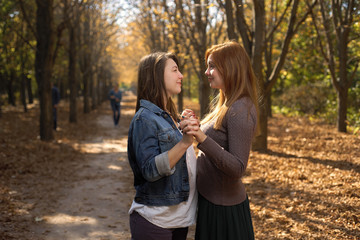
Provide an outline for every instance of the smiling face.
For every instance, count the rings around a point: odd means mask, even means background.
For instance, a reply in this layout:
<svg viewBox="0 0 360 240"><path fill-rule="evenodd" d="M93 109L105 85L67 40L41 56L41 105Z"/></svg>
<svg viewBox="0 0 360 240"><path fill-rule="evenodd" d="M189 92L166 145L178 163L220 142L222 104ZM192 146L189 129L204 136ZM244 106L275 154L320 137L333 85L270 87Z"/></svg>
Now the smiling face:
<svg viewBox="0 0 360 240"><path fill-rule="evenodd" d="M166 61L164 72L164 78L165 88L167 96L175 95L180 93L181 91L181 87L183 76L179 70L177 65L175 61L171 58L167 60Z"/></svg>
<svg viewBox="0 0 360 240"><path fill-rule="evenodd" d="M225 87L223 79L220 75L220 74L213 61L212 56L213 55L210 55L207 60L207 66L208 66L205 72L205 74L208 78L209 84L210 82L210 87L214 89L220 89L225 92Z"/></svg>

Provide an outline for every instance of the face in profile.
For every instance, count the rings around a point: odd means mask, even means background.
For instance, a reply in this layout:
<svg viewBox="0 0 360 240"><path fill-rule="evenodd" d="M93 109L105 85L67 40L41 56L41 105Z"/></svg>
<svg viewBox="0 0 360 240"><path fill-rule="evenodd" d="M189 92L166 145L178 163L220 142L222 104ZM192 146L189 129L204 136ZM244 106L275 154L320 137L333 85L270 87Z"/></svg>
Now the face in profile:
<svg viewBox="0 0 360 240"><path fill-rule="evenodd" d="M165 65L164 74L164 80L166 92L168 96L179 94L181 91L181 87L183 76L179 70L177 65L175 61L171 58L166 61Z"/></svg>
<svg viewBox="0 0 360 240"><path fill-rule="evenodd" d="M220 89L223 91L225 91L225 87L224 82L218 71L218 70L215 65L212 58L212 54L208 57L207 64L208 68L206 69L205 74L208 78L209 83L211 88L216 89Z"/></svg>

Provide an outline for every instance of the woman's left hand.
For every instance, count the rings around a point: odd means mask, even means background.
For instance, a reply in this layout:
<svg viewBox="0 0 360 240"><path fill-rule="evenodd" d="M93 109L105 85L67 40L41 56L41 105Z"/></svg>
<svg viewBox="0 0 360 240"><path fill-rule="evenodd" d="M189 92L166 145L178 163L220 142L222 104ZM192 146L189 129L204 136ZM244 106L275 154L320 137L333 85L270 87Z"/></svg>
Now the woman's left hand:
<svg viewBox="0 0 360 240"><path fill-rule="evenodd" d="M184 134L186 134L193 135L199 143L201 143L206 139L206 135L201 131L200 126L200 121L196 118L192 118L183 118L180 123L180 128Z"/></svg>

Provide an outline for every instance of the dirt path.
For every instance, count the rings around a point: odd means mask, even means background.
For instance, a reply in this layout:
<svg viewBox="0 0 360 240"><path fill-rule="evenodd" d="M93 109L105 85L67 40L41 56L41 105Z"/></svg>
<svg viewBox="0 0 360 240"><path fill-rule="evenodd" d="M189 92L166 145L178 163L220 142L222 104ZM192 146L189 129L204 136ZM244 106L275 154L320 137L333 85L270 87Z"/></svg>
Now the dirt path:
<svg viewBox="0 0 360 240"><path fill-rule="evenodd" d="M45 240L59 240L67 239L71 240L94 239L130 239L127 211L133 195L132 180L132 175L128 165L126 149L127 145L127 134L129 122L131 118L132 112L124 109L122 113L122 118L120 122L120 127L115 128L112 121L111 115L106 112L100 115L96 118L97 136L89 136L83 141L74 145L76 149L84 154L85 161L81 162L75 177L76 180L69 185L64 187L61 197L57 200L57 205L52 214L46 215L38 218L37 221L42 222L33 230L39 234L42 234Z"/></svg>

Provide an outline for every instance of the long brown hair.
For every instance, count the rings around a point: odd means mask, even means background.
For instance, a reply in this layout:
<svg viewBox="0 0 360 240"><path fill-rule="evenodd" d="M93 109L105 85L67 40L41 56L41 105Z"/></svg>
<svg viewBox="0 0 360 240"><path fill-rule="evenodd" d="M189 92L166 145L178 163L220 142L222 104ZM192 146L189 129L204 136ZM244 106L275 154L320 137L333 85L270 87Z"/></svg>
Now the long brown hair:
<svg viewBox="0 0 360 240"><path fill-rule="evenodd" d="M214 45L206 51L205 58L206 64L208 64L208 59L211 54L212 60L224 82L225 92L220 89L219 93L212 102L210 112L204 119L202 123L208 122L212 119L218 117L213 128L218 129L221 127L222 121L229 107L237 100L243 97L249 97L256 108L258 113L258 101L256 84L256 78L249 58L244 48L238 43L233 41L229 41L221 44Z"/></svg>
<svg viewBox="0 0 360 240"><path fill-rule="evenodd" d="M167 96L164 79L164 73L166 61L169 59L173 59L178 66L178 60L175 55L171 53L161 52L156 52L145 56L141 60L139 64L138 75L137 100L136 109L137 112L140 107L140 99L148 100L156 105L165 111L169 111L171 116L175 119L179 118L178 117L178 113L175 105L171 98L171 96ZM165 97L167 99L167 103L165 107L164 101Z"/></svg>

